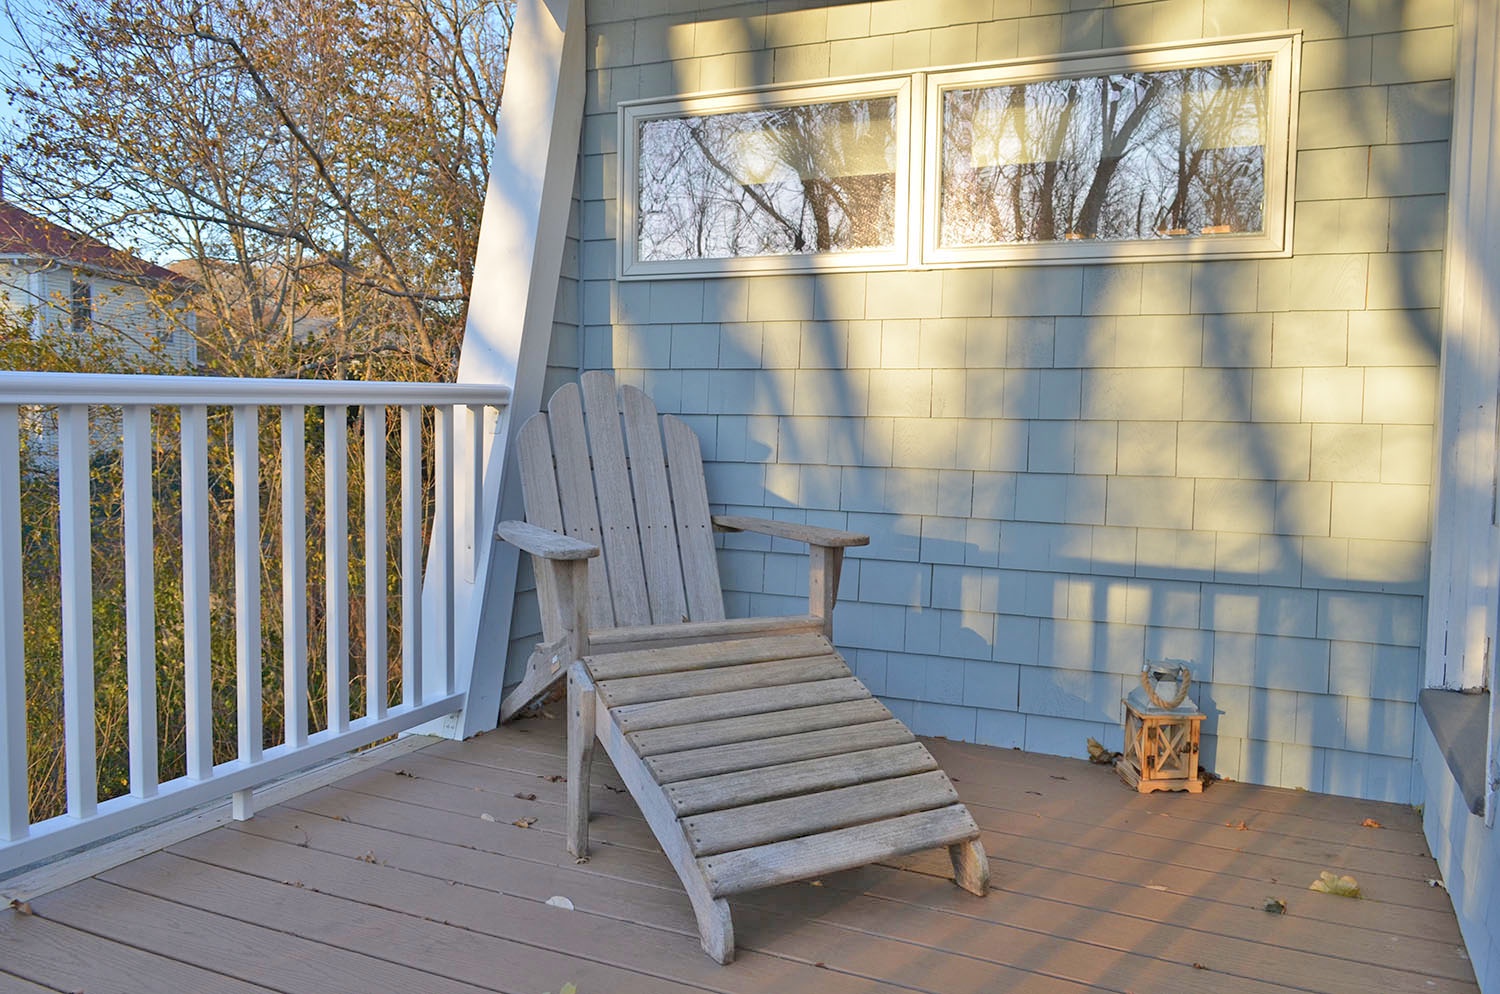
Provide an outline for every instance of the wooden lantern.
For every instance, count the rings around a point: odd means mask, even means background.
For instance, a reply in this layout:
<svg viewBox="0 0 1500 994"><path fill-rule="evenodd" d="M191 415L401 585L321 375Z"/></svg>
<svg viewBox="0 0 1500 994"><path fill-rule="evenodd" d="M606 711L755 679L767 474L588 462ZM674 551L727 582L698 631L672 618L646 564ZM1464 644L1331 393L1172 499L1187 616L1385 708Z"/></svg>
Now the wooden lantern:
<svg viewBox="0 0 1500 994"><path fill-rule="evenodd" d="M1125 783L1143 793L1159 790L1185 790L1196 793L1202 790L1198 765L1201 722L1205 716L1186 694L1192 678L1185 666L1173 672L1148 667L1142 672L1141 685L1124 699L1124 748L1115 768Z"/></svg>

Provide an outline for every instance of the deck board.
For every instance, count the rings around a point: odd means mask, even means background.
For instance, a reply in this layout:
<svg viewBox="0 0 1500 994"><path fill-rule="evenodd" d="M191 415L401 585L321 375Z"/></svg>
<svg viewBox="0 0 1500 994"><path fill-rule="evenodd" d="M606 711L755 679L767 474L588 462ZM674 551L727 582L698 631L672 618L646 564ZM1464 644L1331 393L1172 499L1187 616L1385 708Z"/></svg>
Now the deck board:
<svg viewBox="0 0 1500 994"><path fill-rule="evenodd" d="M1306 991L1477 992L1445 893L1425 883L1437 873L1410 808L1222 782L1200 795L1133 795L1110 772L1080 762L924 739L983 829L995 890L979 900L930 875L948 871L946 853L936 852L732 898L740 954L723 969L702 956L686 896L607 760L595 761L592 858L580 865L564 852L563 736L559 721L533 720L466 742L443 742L362 772L33 901L34 916L0 910L0 994L60 990L346 991L405 988L438 991L555 991L570 981L582 992L777 994L786 991L1077 994L1088 991L1205 991L1252 994ZM1356 874L1369 897L1356 902L1306 890L1322 867ZM1269 895L1288 901L1285 917L1259 909ZM546 906L552 896L568 897L575 911Z"/></svg>

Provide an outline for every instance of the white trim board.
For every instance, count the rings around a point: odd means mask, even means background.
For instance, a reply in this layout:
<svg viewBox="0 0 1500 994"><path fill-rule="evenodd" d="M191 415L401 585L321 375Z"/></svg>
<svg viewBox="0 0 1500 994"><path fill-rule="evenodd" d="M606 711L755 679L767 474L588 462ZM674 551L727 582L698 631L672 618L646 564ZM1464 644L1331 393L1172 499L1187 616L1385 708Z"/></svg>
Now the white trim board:
<svg viewBox="0 0 1500 994"><path fill-rule="evenodd" d="M1500 611L1500 529L1496 526L1497 442L1500 438L1500 355L1495 332L1500 313L1492 286L1500 277L1500 102L1500 4L1493 0L1467 0L1460 4L1449 193L1448 231L1444 249L1444 281L1436 438L1434 450L1431 553L1425 641L1425 686L1453 690L1490 687ZM1492 825L1496 814L1497 728L1500 723L1491 694L1485 789L1485 823Z"/></svg>
<svg viewBox="0 0 1500 994"><path fill-rule="evenodd" d="M453 491L458 496L456 534L477 536L481 544L466 554L464 571L454 586L455 680L467 692L463 710L422 730L462 739L495 727L498 716L519 561L515 548L493 540L495 522L522 514L518 480L507 457L521 424L541 406L581 135L586 80L584 0L518 0L490 171L457 379L462 384L505 384L513 390L507 410L484 430L498 436L479 480L469 479L469 459L458 460ZM473 444L468 419L458 419L454 451L467 454ZM432 639L436 625L424 629L424 658L442 664ZM431 592L424 590L425 612L437 607ZM442 674L429 670L424 677L439 681ZM467 496L480 495L477 508Z"/></svg>

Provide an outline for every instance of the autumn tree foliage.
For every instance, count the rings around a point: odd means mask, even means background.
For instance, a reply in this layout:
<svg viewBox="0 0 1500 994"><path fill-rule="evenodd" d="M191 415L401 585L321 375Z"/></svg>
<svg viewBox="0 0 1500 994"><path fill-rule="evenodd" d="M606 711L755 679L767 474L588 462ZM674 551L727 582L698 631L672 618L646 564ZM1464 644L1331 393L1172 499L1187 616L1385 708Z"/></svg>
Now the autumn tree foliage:
<svg viewBox="0 0 1500 994"><path fill-rule="evenodd" d="M6 196L39 215L168 264L191 279L203 374L260 377L449 380L456 367L511 25L511 0L36 0L6 7L21 58L1 70L11 117L0 129ZM44 819L64 811L57 479L46 430L23 438L23 587L32 817ZM113 411L95 407L91 429L105 441L90 457L97 735L101 800L128 790L121 459L107 438ZM179 426L175 409L154 412L154 510L160 776L181 776L185 768ZM211 639L215 761L233 759L235 748L233 529L231 411L210 407L208 448ZM282 616L280 424L271 411L260 423L262 642L266 746L282 741L280 661L288 628ZM322 407L305 411L309 732L326 723L326 545ZM38 338L26 321L0 322L0 368L82 372L182 372L147 355L124 360L104 327L90 341L56 328ZM367 437L358 408L350 408L348 492L351 655L363 655L365 556L385 553L387 591L399 592L398 553L364 547L362 463L384 457L397 480L395 419L384 436ZM392 611L390 697L400 700L399 619ZM364 713L361 667L354 664L348 693L354 715ZM432 489L427 479L425 522L431 522Z"/></svg>
<svg viewBox="0 0 1500 994"><path fill-rule="evenodd" d="M214 369L231 374L418 379L448 379L456 361L511 25L510 0L53 0L8 10L22 55L5 80L13 116L5 162L7 194L46 216L178 265L199 284L200 353Z"/></svg>

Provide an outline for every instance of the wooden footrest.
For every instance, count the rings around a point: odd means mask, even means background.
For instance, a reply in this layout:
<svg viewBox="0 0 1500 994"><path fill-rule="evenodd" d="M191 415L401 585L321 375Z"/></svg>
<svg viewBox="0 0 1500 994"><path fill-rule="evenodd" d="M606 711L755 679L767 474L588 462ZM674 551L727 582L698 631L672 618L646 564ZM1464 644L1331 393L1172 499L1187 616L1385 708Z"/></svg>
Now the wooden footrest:
<svg viewBox="0 0 1500 994"><path fill-rule="evenodd" d="M623 759L640 774L626 777L657 796L641 804L664 813L664 828L676 829L672 843L701 875L708 894L717 897L823 874L934 847L950 846L978 838L978 828L928 751L864 687L824 637L810 632L733 639L710 645L670 647L611 653L586 659L612 740L629 748Z"/></svg>

